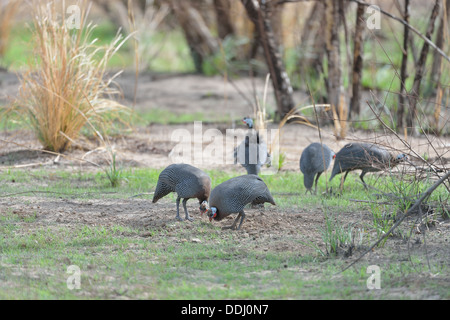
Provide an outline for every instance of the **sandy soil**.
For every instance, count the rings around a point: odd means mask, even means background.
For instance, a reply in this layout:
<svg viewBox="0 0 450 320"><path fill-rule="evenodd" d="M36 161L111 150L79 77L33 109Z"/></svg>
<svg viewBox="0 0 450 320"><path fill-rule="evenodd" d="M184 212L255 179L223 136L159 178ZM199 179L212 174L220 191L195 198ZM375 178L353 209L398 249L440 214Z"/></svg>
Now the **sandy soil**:
<svg viewBox="0 0 450 320"><path fill-rule="evenodd" d="M218 124L202 123L201 128L203 135L203 147L210 145L211 141L204 134L207 130L216 129L224 135L224 147L227 147L225 134L228 129L245 129L238 119L253 114L252 104L255 96L262 101L264 90L264 81L260 79L239 79L226 82L220 77L207 78L196 75L160 75L140 74L135 109L143 111L153 109L164 109L176 114L203 112L211 115L212 119L234 119L234 121ZM167 126L154 124L134 129L132 133L111 139L112 145L120 155L123 162L135 166L164 167L171 160L170 153L179 141L172 139L172 134L178 130L187 130L194 140L194 123ZM322 127L322 141L336 152L348 142L365 141L378 143L392 150L393 153L408 153L411 160L421 164L416 155L426 155L433 161L439 154L442 160L438 165L450 164L450 137L409 137L406 141L417 154L413 154L406 145L387 131L361 131L350 129L345 140L336 141L332 127ZM30 148L39 150L41 146L29 131L0 131L0 138L19 144L0 142L0 165L16 165L51 157L26 149ZM310 143L319 141L319 135L316 129L302 125L294 124L284 126L279 137L272 141L279 141L280 152L284 153L286 158L283 170L298 170L298 162L302 152ZM15 75L0 71L0 105L13 98L17 93L19 83ZM117 81L123 92L121 102L129 106L133 106L135 81L133 72L128 72L119 77ZM207 169L216 167L225 170L231 166L214 165L214 159L210 159L206 155L199 165ZM308 96L296 91L295 98L299 105L309 105ZM87 152L75 146L68 156L75 158L83 157ZM89 150L101 145L96 141L87 141L79 140L80 144ZM273 110L274 104L272 90L269 85L267 104L269 110ZM271 139L270 130L278 130L278 125L268 123L269 140ZM92 155L91 161L98 158L98 153ZM233 148L226 150L228 155ZM73 159L67 161L73 164Z"/></svg>

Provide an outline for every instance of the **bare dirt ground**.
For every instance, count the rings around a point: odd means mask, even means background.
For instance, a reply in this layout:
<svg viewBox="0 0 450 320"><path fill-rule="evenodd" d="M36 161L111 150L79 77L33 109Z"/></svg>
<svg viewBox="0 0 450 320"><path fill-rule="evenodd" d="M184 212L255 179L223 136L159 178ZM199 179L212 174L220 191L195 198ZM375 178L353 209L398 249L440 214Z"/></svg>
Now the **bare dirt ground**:
<svg viewBox="0 0 450 320"><path fill-rule="evenodd" d="M175 221L175 205L170 199L163 199L153 205L149 199L93 199L88 201L59 198L51 199L37 196L0 197L0 211L13 210L14 214L21 216L35 214L37 225L61 224L69 228L75 224L98 225L112 225L117 224L135 227L142 230L140 237L152 237L152 230L163 229L167 231L165 237L174 242L193 240L177 237L177 230L194 227L199 223L224 237L232 236L241 239L243 246L250 246L256 250L285 251L295 251L302 255L314 253L314 249L304 243L322 243L319 228L325 222L321 209L308 209L294 208L281 210L268 204L264 210L248 209L247 219L239 232L214 228L215 225L225 226L231 224L234 216L219 223L210 224L207 218L199 216L195 201L188 202L188 208L195 218L193 223ZM205 112L218 116L230 117L236 119L251 114L252 110L248 103L234 87L220 78L208 78L192 75L154 78L150 75L140 75L136 109L145 110L153 108L166 109L173 113L194 112ZM193 134L194 124L164 125L150 124L144 127L136 128L129 134L114 137L111 141L123 165L130 167L164 168L171 162L170 153L177 143L170 139L175 129L185 129ZM40 152L41 147L31 132L22 130L0 132L0 166L0 170L13 167L31 172L37 164L46 166L48 170L79 169L80 163L77 159L83 158L100 164L104 163L104 156L99 153L87 154L86 150L74 146L57 164L52 163L56 156ZM312 142L320 141L316 129L298 125L288 125L283 129L280 142L281 150L287 157L282 170L299 171L298 162L303 149ZM397 138L384 132L350 131L346 140L335 141L332 128L326 127L322 132L323 142L336 151L350 141L372 141L391 147L396 152L411 153ZM450 262L448 247L450 239L450 222L442 221L432 227L427 234L427 251L433 262L448 266ZM444 155L443 163L450 163L450 137L432 138L434 149L429 140L422 136L408 139L412 148L422 155L427 154L431 160L439 154ZM13 76L0 73L0 103L16 93L17 84ZM254 86L258 96L262 97L264 82L257 80L253 86L251 79L244 79L233 82L250 100ZM346 222L364 226L370 219L367 212L340 212L339 218ZM119 82L124 92L124 103L133 101L134 78L131 73L120 78ZM399 253L399 259L408 259L407 241L400 238L394 238L387 242L391 252ZM242 172L242 168L233 165L215 164L205 159L201 168ZM230 122L220 124L202 123L202 130L218 129L222 132L236 124ZM410 246L419 253L425 250L420 239L421 235L417 234L410 242ZM365 258L374 261L389 261L389 256L373 252ZM407 293L411 298L435 298L424 293ZM297 100L309 105L306 95L296 94ZM98 169L83 162L83 170ZM448 285L448 278L442 278L436 280ZM88 145L99 145L94 139ZM5 140L15 142L6 144ZM411 156L413 162L418 160Z"/></svg>
<svg viewBox="0 0 450 320"><path fill-rule="evenodd" d="M238 119L253 114L253 104L256 96L262 102L264 93L264 81L260 79L242 79L226 81L219 77L204 77L196 75L158 75L142 74L139 78L136 100L136 104L133 108L138 111L147 111L153 109L166 110L174 114L199 113L211 115L211 119L235 119L222 123L201 123L203 133L210 129L217 129L225 135L227 129L239 128L246 129ZM165 167L170 159L170 151L180 142L171 140L172 133L179 129L188 130L194 139L194 123L168 125L150 124L144 127L134 128L130 134L112 138L111 143L121 156L121 160L130 165L158 168ZM30 150L30 148L38 150L42 148L30 131L0 131L0 137L13 143L0 142L0 165L19 165L54 157ZM332 127L322 127L322 141L336 152L347 143L358 141L374 142L391 149L395 153L407 153L412 161L418 160L402 142L390 133L382 130L375 131L349 130L346 139L336 141ZM294 124L283 127L280 134L280 150L287 157L282 170L298 170L298 162L302 152L310 143L319 141L318 130L307 126ZM450 137L418 136L420 137L409 137L405 140L418 154L427 156L431 163L439 154L442 159L441 164L450 163ZM5 104L17 94L19 84L15 75L0 71L0 105ZM121 102L132 108L134 97L134 73L128 72L118 78L118 83L123 92ZM87 152L75 146L68 156L74 159L84 157L89 160L95 160L99 153L94 153L91 158L85 156ZM295 99L299 106L310 105L309 98L305 93L295 92ZM226 170L231 167L217 165L205 158L201 165L206 169L217 168ZM267 104L268 112L274 108L273 92L269 85ZM81 139L79 144L93 148L100 145L98 141L85 141ZM268 123L268 131L279 128L276 124ZM204 137L203 146L212 143Z"/></svg>

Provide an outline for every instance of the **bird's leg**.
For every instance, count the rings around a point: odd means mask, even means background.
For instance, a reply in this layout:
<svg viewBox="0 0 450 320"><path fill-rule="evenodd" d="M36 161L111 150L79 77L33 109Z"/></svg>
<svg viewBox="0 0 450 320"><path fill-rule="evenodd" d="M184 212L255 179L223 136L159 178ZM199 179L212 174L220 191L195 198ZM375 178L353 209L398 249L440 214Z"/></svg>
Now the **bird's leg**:
<svg viewBox="0 0 450 320"><path fill-rule="evenodd" d="M188 198L184 198L182 204L183 202L183 206L185 213L185 220L193 221L194 219L190 217L188 212L187 209L186 205L188 200Z"/></svg>
<svg viewBox="0 0 450 320"><path fill-rule="evenodd" d="M367 173L366 171L362 171L361 176L360 174L360 178L366 190L368 190L368 187L363 178L366 173Z"/></svg>
<svg viewBox="0 0 450 320"><path fill-rule="evenodd" d="M346 171L346 172L344 176L343 183L344 183L346 179L348 174L350 171Z"/></svg>
<svg viewBox="0 0 450 320"><path fill-rule="evenodd" d="M243 218L245 215L242 210L235 219L232 225L228 227L223 227L223 229L228 229L235 230L239 230L240 226L242 223ZM236 229L236 226L237 222L242 215L241 222L238 228Z"/></svg>
<svg viewBox="0 0 450 320"><path fill-rule="evenodd" d="M231 226L221 228L224 229L230 229L234 230L236 225L237 221L241 215L241 213L238 214L238 215Z"/></svg>
<svg viewBox="0 0 450 320"><path fill-rule="evenodd" d="M226 229L239 230L245 218L245 214L243 210L242 210L235 219L232 225L228 227L224 227L221 229ZM240 217L241 219L238 227L236 228L237 221L239 220Z"/></svg>
<svg viewBox="0 0 450 320"><path fill-rule="evenodd" d="M176 220L181 221L182 221L182 220L179 214L179 211L180 199L182 199L178 196L176 200L177 210Z"/></svg>
<svg viewBox="0 0 450 320"><path fill-rule="evenodd" d="M238 228L235 230L240 230L240 228L245 218L245 214L243 210L240 212L241 218Z"/></svg>
<svg viewBox="0 0 450 320"><path fill-rule="evenodd" d="M313 193L317 194L317 186L318 180L320 176L322 173L323 172L319 172L319 174L318 172L315 180L315 192Z"/></svg>
<svg viewBox="0 0 450 320"><path fill-rule="evenodd" d="M342 180L341 181L340 190L342 194L343 188L343 186L347 176L349 172L350 171L346 171L346 172Z"/></svg>
<svg viewBox="0 0 450 320"><path fill-rule="evenodd" d="M238 215L233 223L230 228L233 230L239 230L245 218L245 214L243 210L238 214ZM239 217L241 217L241 219L238 227L236 228L237 221L239 220Z"/></svg>

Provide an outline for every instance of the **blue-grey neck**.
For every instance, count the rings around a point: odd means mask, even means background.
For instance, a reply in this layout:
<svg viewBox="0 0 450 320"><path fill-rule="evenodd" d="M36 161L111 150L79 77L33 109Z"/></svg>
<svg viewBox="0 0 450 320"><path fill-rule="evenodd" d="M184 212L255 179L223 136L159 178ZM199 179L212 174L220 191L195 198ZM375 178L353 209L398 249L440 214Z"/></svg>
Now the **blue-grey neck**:
<svg viewBox="0 0 450 320"><path fill-rule="evenodd" d="M243 121L247 124L248 128L251 128L249 129L253 128L253 120L250 118L244 118L244 119Z"/></svg>

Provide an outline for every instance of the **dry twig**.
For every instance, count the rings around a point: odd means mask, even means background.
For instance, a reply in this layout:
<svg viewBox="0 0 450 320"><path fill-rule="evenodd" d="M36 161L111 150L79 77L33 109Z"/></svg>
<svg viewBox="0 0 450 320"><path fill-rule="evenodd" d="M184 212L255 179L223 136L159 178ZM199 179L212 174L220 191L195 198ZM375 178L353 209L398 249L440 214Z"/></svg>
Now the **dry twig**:
<svg viewBox="0 0 450 320"><path fill-rule="evenodd" d="M436 189L438 187L448 179L450 178L450 172L446 172L448 173L445 175L431 186L426 192L421 195L421 197L416 200L413 206L411 206L403 216L378 240L367 250L355 260L343 269L342 272L346 270L352 266L361 259L368 253L370 252L377 246L395 230L405 219L418 209L420 210L421 205Z"/></svg>

